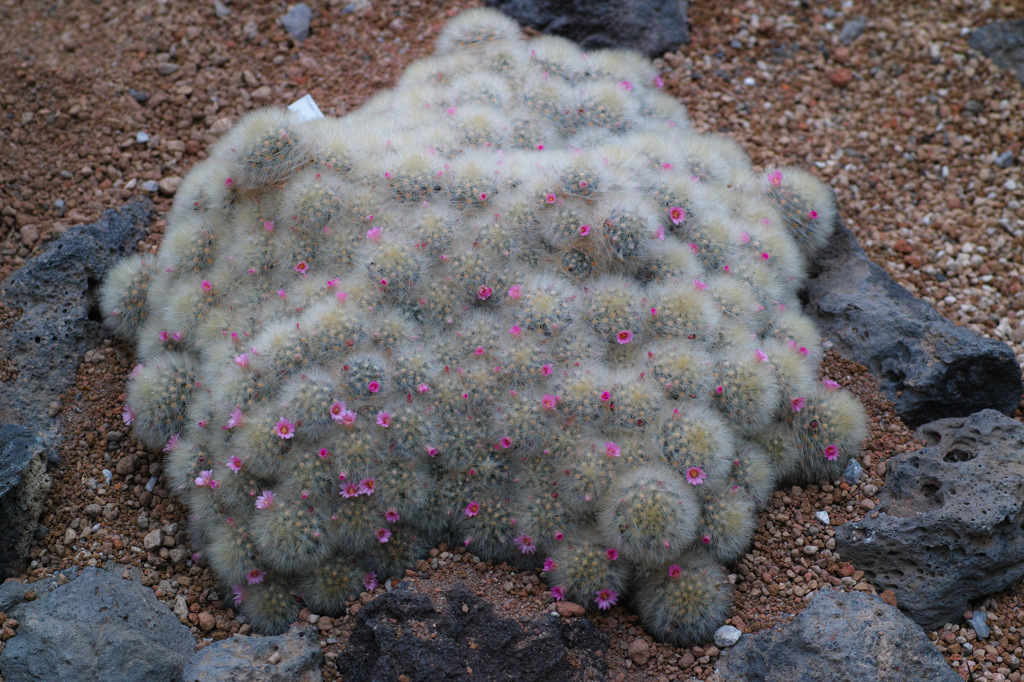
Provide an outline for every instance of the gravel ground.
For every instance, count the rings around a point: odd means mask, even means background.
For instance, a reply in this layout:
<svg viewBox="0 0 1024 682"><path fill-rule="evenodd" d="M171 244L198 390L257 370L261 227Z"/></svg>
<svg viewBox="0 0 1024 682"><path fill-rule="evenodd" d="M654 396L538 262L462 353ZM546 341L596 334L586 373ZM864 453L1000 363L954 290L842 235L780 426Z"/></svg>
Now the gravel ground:
<svg viewBox="0 0 1024 682"><path fill-rule="evenodd" d="M1024 131L1024 89L1011 76L967 49L967 32L991 21L1024 16L1022 4L951 0L941 3L795 3L777 2L699 3L691 9L693 44L658 61L669 91L685 102L698 129L728 133L744 145L756 165L793 163L813 169L836 190L844 218L875 262L953 321L1009 343L1024 362L1024 229L1022 160L1003 168L994 162L1006 152L1020 158ZM287 104L309 91L327 114L342 115L394 81L409 62L428 53L444 20L472 2L334 0L314 2L313 37L297 45L275 21L286 9L283 2L226 3L231 13L219 18L210 4L65 0L49 4L0 0L0 142L0 279L72 224L89 221L135 194L150 194L165 213L176 183L235 118L257 104ZM69 566L122 562L143 567L148 585L192 627L201 644L247 631L214 590L210 570L190 562L184 509L166 490L159 456L140 448L120 420L125 378L135 361L128 345L107 342L88 353L59 409L69 433L43 520L48 532L32 550L29 583ZM826 484L778 491L760 517L754 546L730 571L737 588L732 624L750 633L788 620L825 584L872 592L861 573L834 552L833 526L819 523L813 513L826 510L833 525L872 513L888 456L918 446L864 369L829 353L823 371L861 396L872 419L872 436L861 459L867 473L857 486ZM1020 681L1023 586L974 604L987 612L992 635L981 642L972 629L953 624L929 635L962 678ZM554 608L545 584L533 573L517 573L440 546L407 578L428 594L457 579L489 598L504 615L544 617ZM592 618L609 637L612 680L683 680L708 677L719 652L714 647L682 649L655 644L625 609ZM339 679L331 663L349 636L355 614L332 620L304 612L320 629L327 659L325 677ZM838 37L858 15L867 17L864 32L846 46ZM0 613L0 645L17 631ZM156 250L163 223L139 247Z"/></svg>

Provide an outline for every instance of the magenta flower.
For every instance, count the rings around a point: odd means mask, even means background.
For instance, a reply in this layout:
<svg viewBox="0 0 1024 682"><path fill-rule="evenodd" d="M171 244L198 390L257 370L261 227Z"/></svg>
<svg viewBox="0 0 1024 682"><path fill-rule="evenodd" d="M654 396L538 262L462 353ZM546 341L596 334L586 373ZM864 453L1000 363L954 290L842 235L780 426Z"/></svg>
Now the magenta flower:
<svg viewBox="0 0 1024 682"><path fill-rule="evenodd" d="M551 595L556 601L560 601L565 599L565 595L564 588L556 585L551 588Z"/></svg>
<svg viewBox="0 0 1024 682"><path fill-rule="evenodd" d="M141 363L137 363L133 368L129 376L131 378L135 378L142 374L144 370L144 365Z"/></svg>
<svg viewBox="0 0 1024 682"><path fill-rule="evenodd" d="M325 448L321 448L318 452L318 456L322 459L327 457L329 455L329 451Z"/></svg>
<svg viewBox="0 0 1024 682"><path fill-rule="evenodd" d="M275 424L274 431L281 439L290 439L294 436L295 424L283 418L282 418Z"/></svg>
<svg viewBox="0 0 1024 682"><path fill-rule="evenodd" d="M204 470L200 472L200 476L195 479L195 485L201 487L207 486L210 484L212 477L212 470Z"/></svg>
<svg viewBox="0 0 1024 682"><path fill-rule="evenodd" d="M239 471L242 467L242 461L236 456L231 456L225 464L231 471L235 472Z"/></svg>
<svg viewBox="0 0 1024 682"><path fill-rule="evenodd" d="M780 187L782 182L783 175L782 175L781 171L775 170L768 174L768 179L771 185L775 187Z"/></svg>
<svg viewBox="0 0 1024 682"><path fill-rule="evenodd" d="M627 80L624 80L617 83L617 87L624 90L629 91L633 90L633 86L631 82Z"/></svg>
<svg viewBox="0 0 1024 682"><path fill-rule="evenodd" d="M372 572L365 574L363 582L364 586L367 591L371 591L375 590L378 586L378 581L376 573Z"/></svg>
<svg viewBox="0 0 1024 682"><path fill-rule="evenodd" d="M392 523L396 523L400 518L400 514L394 509L388 509L385 514L386 520Z"/></svg>
<svg viewBox="0 0 1024 682"><path fill-rule="evenodd" d="M588 236L591 230L589 225L584 224L580 226L579 231L580 236Z"/></svg>
<svg viewBox="0 0 1024 682"><path fill-rule="evenodd" d="M548 205L553 204L557 201L557 196L553 193L547 193L545 196L545 201Z"/></svg>
<svg viewBox="0 0 1024 682"><path fill-rule="evenodd" d="M367 390L371 393L378 393L380 390L380 386L379 382L375 381L370 381L367 386Z"/></svg>
<svg viewBox="0 0 1024 682"><path fill-rule="evenodd" d="M388 428L390 425L390 414L386 411L381 411L377 413L376 423L383 428Z"/></svg>
<svg viewBox="0 0 1024 682"><path fill-rule="evenodd" d="M233 598L233 603L235 608L239 607L246 595L245 591L241 585L232 585L231 587Z"/></svg>
<svg viewBox="0 0 1024 682"><path fill-rule="evenodd" d="M510 438L506 436L500 440L500 444L503 449L508 449L512 446L513 442Z"/></svg>
<svg viewBox="0 0 1024 682"><path fill-rule="evenodd" d="M655 238L661 241L665 241L665 230L663 226L657 226L655 233Z"/></svg>
<svg viewBox="0 0 1024 682"><path fill-rule="evenodd" d="M269 490L263 490L261 495L258 496L255 502L255 507L258 509L267 509L272 508L275 504L275 494Z"/></svg>
<svg viewBox="0 0 1024 682"><path fill-rule="evenodd" d="M673 225L678 225L684 221L686 217L686 212L683 208L676 206L669 208L669 213L670 219Z"/></svg>
<svg viewBox="0 0 1024 682"><path fill-rule="evenodd" d="M521 553L531 555L536 552L536 546L530 536L525 534L518 536L514 539L514 543Z"/></svg>
<svg viewBox="0 0 1024 682"><path fill-rule="evenodd" d="M611 395L609 391L603 391L601 394L601 398L602 402L607 402L611 399Z"/></svg>
<svg viewBox="0 0 1024 682"><path fill-rule="evenodd" d="M621 453L620 447L614 442L610 441L605 443L605 452L607 457L619 457Z"/></svg>
<svg viewBox="0 0 1024 682"><path fill-rule="evenodd" d="M248 572L246 579L249 585L262 583L266 574L265 572L259 569L255 568Z"/></svg>
<svg viewBox="0 0 1024 682"><path fill-rule="evenodd" d="M422 394L428 392L432 389L427 384L423 383L422 383L417 387L417 391Z"/></svg>
<svg viewBox="0 0 1024 682"><path fill-rule="evenodd" d="M756 357L758 362L763 362L768 361L768 357L766 353L761 349L757 349L755 352Z"/></svg>
<svg viewBox="0 0 1024 682"><path fill-rule="evenodd" d="M277 290L277 294L282 300L286 300L287 299L287 295L286 290L282 289L281 290Z"/></svg>
<svg viewBox="0 0 1024 682"><path fill-rule="evenodd" d="M818 212L812 209L808 213L808 217L811 219L818 219Z"/></svg>
<svg viewBox="0 0 1024 682"><path fill-rule="evenodd" d="M617 549L613 548L608 548L605 553L608 560L613 561L617 560L619 556Z"/></svg>
<svg viewBox="0 0 1024 682"><path fill-rule="evenodd" d="M688 483L692 485L701 485L707 477L707 473L699 466L691 466L686 471L685 477Z"/></svg>
<svg viewBox="0 0 1024 682"><path fill-rule="evenodd" d="M129 405L125 404L122 409L122 416L123 422L127 425L131 425L137 416L133 409Z"/></svg>
<svg viewBox="0 0 1024 682"><path fill-rule="evenodd" d="M438 452L437 448L430 446L427 447L427 452L430 457L435 457L438 453Z"/></svg>
<svg viewBox="0 0 1024 682"><path fill-rule="evenodd" d="M486 300L492 296L493 292L493 288L483 285L481 285L478 290L477 295L480 300Z"/></svg>
<svg viewBox="0 0 1024 682"><path fill-rule="evenodd" d="M704 283L696 278L693 281L693 286L699 290L705 290L709 287Z"/></svg>
<svg viewBox="0 0 1024 682"><path fill-rule="evenodd" d="M229 177L225 181L225 187L230 188L234 183L233 179Z"/></svg>
<svg viewBox="0 0 1024 682"><path fill-rule="evenodd" d="M544 376L549 376L552 372L552 366L550 363L546 364L541 367L541 371Z"/></svg>
<svg viewBox="0 0 1024 682"><path fill-rule="evenodd" d="M541 403L543 408L549 410L553 410L556 408L559 398L556 396L549 394L544 394L542 398Z"/></svg>
<svg viewBox="0 0 1024 682"><path fill-rule="evenodd" d="M169 439L165 445L162 451L165 452L172 452L178 448L179 442L179 438L178 434L173 434Z"/></svg>
<svg viewBox="0 0 1024 682"><path fill-rule="evenodd" d="M824 387L829 390L835 390L839 388L839 384L836 381L826 378L821 381Z"/></svg>
<svg viewBox="0 0 1024 682"><path fill-rule="evenodd" d="M241 368L246 369L250 366L249 361L249 357L248 353L242 353L234 358L234 362Z"/></svg>
<svg viewBox="0 0 1024 682"><path fill-rule="evenodd" d="M378 226L379 227L371 227L366 233L366 238L378 244L382 235L382 228Z"/></svg>
<svg viewBox="0 0 1024 682"><path fill-rule="evenodd" d="M517 299L521 298L522 293L520 285L514 285L508 289L508 294L510 298Z"/></svg>
<svg viewBox="0 0 1024 682"><path fill-rule="evenodd" d="M709 535L705 533L702 537L702 541L704 545L710 544L711 539Z"/></svg>
<svg viewBox="0 0 1024 682"><path fill-rule="evenodd" d="M474 517L479 513L480 509L480 505L475 501L470 501L465 508L464 512L467 517Z"/></svg>
<svg viewBox="0 0 1024 682"><path fill-rule="evenodd" d="M619 594L613 590L606 588L596 592L595 601L597 603L600 610L607 610L616 604L619 596Z"/></svg>
<svg viewBox="0 0 1024 682"><path fill-rule="evenodd" d="M718 385L715 389L715 393L721 396L724 392L724 388L722 385Z"/></svg>
<svg viewBox="0 0 1024 682"><path fill-rule="evenodd" d="M514 325L509 328L508 332L512 335L517 337L521 336L522 330L518 325Z"/></svg>
<svg viewBox="0 0 1024 682"><path fill-rule="evenodd" d="M621 345L624 345L629 343L633 340L634 336L632 332L628 330L622 330L617 333L616 338L617 342Z"/></svg>
<svg viewBox="0 0 1024 682"><path fill-rule="evenodd" d="M560 531L555 533L555 537L556 541L562 541L564 538L564 533Z"/></svg>
<svg viewBox="0 0 1024 682"><path fill-rule="evenodd" d="M348 295L347 292L341 291L340 291L335 294L338 301L342 303L346 301Z"/></svg>
<svg viewBox="0 0 1024 682"><path fill-rule="evenodd" d="M300 261L294 267L295 271L301 274L305 275L309 268L308 262L304 261Z"/></svg>
<svg viewBox="0 0 1024 682"><path fill-rule="evenodd" d="M485 349L481 346L477 347L474 351L474 355L478 356L482 356L485 352Z"/></svg>
<svg viewBox="0 0 1024 682"><path fill-rule="evenodd" d="M359 490L361 494L372 495L375 491L375 478L366 478L359 481Z"/></svg>
<svg viewBox="0 0 1024 682"><path fill-rule="evenodd" d="M551 571L557 567L558 563L553 559L549 557L545 559L542 571L547 572Z"/></svg>
<svg viewBox="0 0 1024 682"><path fill-rule="evenodd" d="M681 567L676 564L672 564L668 569L668 571L670 578L675 578L681 575L682 571Z"/></svg>
<svg viewBox="0 0 1024 682"><path fill-rule="evenodd" d="M212 289L212 284L207 280L203 280L201 284L201 288L206 292L210 292Z"/></svg>
<svg viewBox="0 0 1024 682"><path fill-rule="evenodd" d="M824 450L824 454L827 460L831 461L835 461L838 457L839 449L837 445L833 443L826 446Z"/></svg>
<svg viewBox="0 0 1024 682"><path fill-rule="evenodd" d="M380 543L387 543L391 537L392 533L389 529L385 528L381 528L376 531L376 537Z"/></svg>
<svg viewBox="0 0 1024 682"><path fill-rule="evenodd" d="M663 79L659 76L655 76L654 81L656 87L658 88L662 88L664 87L664 83ZM669 165L671 164L667 164L665 165Z"/></svg>
<svg viewBox="0 0 1024 682"><path fill-rule="evenodd" d="M176 341L180 341L183 336L184 335L180 332L174 332L172 335L173 340Z"/></svg>
<svg viewBox="0 0 1024 682"><path fill-rule="evenodd" d="M226 427L229 430L241 424L243 420L243 414L240 408L236 407L232 412L229 417Z"/></svg>
<svg viewBox="0 0 1024 682"><path fill-rule="evenodd" d="M329 412L331 416L332 420L339 421L341 420L343 414L346 410L346 404L339 401L335 401L329 408Z"/></svg>
<svg viewBox="0 0 1024 682"><path fill-rule="evenodd" d="M340 486L340 495L346 498L350 498L358 496L360 493L360 489L357 483L353 482L345 483L343 482L339 484Z"/></svg>
<svg viewBox="0 0 1024 682"><path fill-rule="evenodd" d="M791 399L791 406L793 412L799 412L803 409L805 405L805 401L802 397L799 397Z"/></svg>
<svg viewBox="0 0 1024 682"><path fill-rule="evenodd" d="M264 227L265 229L268 233L273 232L274 226L274 222L272 221L264 221Z"/></svg>

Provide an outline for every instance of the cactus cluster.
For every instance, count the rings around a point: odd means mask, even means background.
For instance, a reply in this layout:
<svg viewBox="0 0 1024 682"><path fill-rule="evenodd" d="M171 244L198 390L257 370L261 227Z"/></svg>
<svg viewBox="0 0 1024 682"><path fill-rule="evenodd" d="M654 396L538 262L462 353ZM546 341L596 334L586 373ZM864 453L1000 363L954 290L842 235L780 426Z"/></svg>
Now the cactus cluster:
<svg viewBox="0 0 1024 682"><path fill-rule="evenodd" d="M546 570L553 594L599 609L630 602L654 636L676 644L704 641L728 612L730 601L721 566L744 553L755 527L755 512L778 483L838 477L866 434L864 411L850 395L817 375L823 348L795 298L809 260L829 236L836 210L829 192L808 174L792 167L756 173L741 148L724 136L697 133L647 61L630 51L604 50L587 54L560 37L523 39L514 23L493 11L471 9L445 27L435 55L411 65L397 85L344 118L303 122L273 107L252 113L221 139L179 187L159 253L124 260L105 282L101 302L110 329L138 347L125 413L142 444L165 451L167 474L191 509L191 538L257 631L278 632L298 613L296 595L318 613L338 613L349 596L399 574L438 541L462 543L482 558Z"/></svg>

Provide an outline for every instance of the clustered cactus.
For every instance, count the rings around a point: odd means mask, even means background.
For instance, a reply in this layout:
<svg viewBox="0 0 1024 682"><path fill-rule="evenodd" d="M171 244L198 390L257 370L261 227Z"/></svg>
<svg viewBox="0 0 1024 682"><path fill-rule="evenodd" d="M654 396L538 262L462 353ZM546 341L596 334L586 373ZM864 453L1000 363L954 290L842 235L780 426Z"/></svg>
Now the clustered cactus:
<svg viewBox="0 0 1024 682"><path fill-rule="evenodd" d="M462 543L482 558L546 570L553 595L605 610L628 597L653 635L674 644L705 641L729 611L729 592L721 565L739 558L753 536L755 511L779 483L837 478L867 432L861 405L830 380L818 381L822 344L796 299L807 262L829 237L836 211L830 193L807 173L789 167L757 175L743 151L726 137L695 132L648 62L630 51L604 50L587 54L561 38L522 39L515 24L494 11L471 9L446 26L435 55L411 65L397 86L344 118L301 122L282 109L264 109L246 116L189 174L177 193L159 253L123 260L105 283L101 301L111 331L136 343L139 364L131 374L125 416L144 445L165 450L169 479L191 509L191 538L257 631L279 632L297 615L297 595L315 612L339 613L348 597L400 573L439 541Z"/></svg>

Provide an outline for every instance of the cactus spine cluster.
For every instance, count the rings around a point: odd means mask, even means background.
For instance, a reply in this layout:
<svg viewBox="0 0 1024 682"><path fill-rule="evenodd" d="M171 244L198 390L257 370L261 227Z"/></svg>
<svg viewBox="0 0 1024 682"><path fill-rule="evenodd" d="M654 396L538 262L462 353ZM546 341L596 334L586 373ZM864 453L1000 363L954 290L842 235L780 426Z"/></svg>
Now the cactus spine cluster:
<svg viewBox="0 0 1024 682"><path fill-rule="evenodd" d="M159 254L123 260L105 283L101 300L111 331L138 345L125 414L142 444L167 451L167 471L191 511L191 537L257 630L278 632L295 616L297 595L319 613L339 613L347 597L405 569L437 541L458 542L487 559L547 570L554 595L601 609L630 601L654 636L676 643L704 641L728 612L729 597L720 566L742 555L754 530L754 511L778 483L837 477L867 432L862 407L833 383L816 381L823 349L795 299L808 260L829 237L835 211L829 191L798 168L755 173L742 149L724 136L698 134L646 60L615 49L586 54L562 38L522 39L514 23L489 10L463 12L443 30L436 55L411 65L397 86L343 119L300 122L284 110L266 109L249 114L194 167L178 191Z"/></svg>

